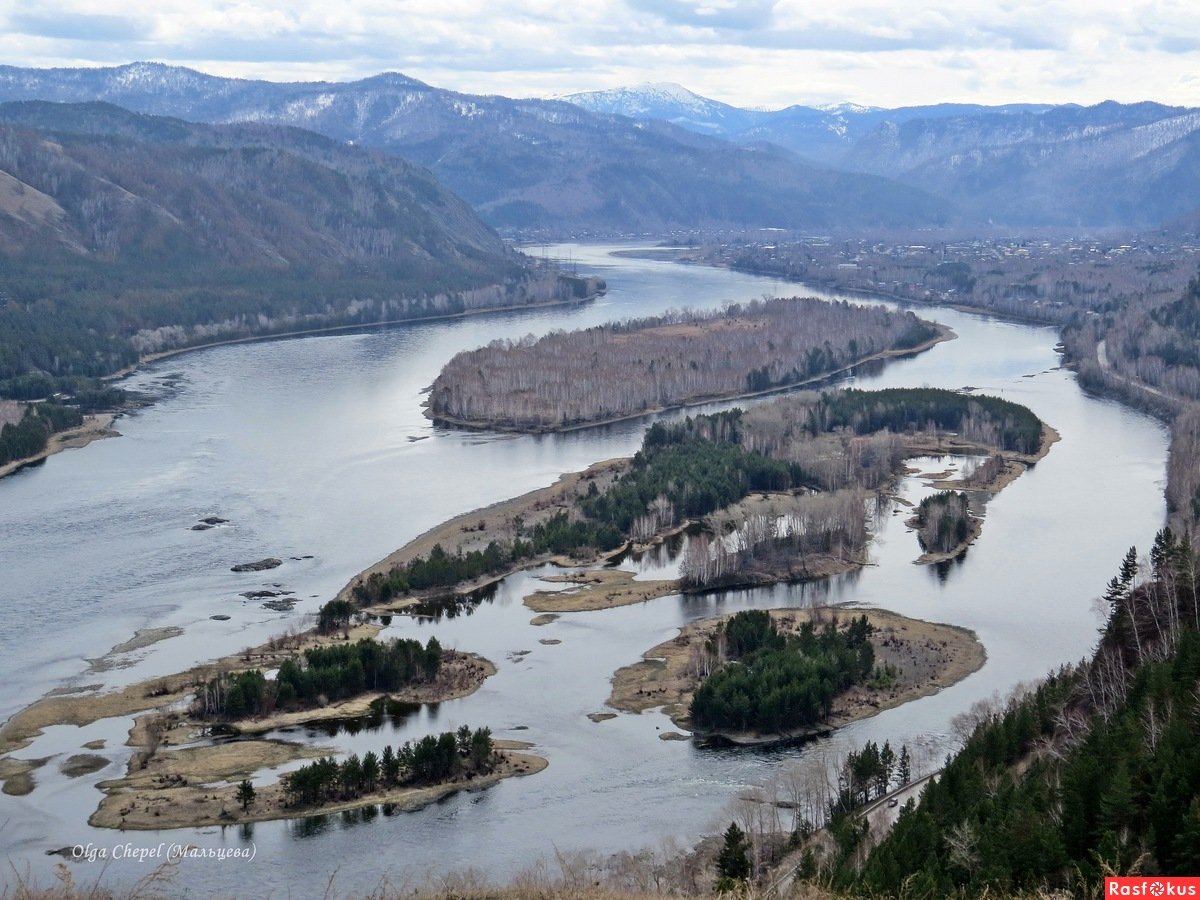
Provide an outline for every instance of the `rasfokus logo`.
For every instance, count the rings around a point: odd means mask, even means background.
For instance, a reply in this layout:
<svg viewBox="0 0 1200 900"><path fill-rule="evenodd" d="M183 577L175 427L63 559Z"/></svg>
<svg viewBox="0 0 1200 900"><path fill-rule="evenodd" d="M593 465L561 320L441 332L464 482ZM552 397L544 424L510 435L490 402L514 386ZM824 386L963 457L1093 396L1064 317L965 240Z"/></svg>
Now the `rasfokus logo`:
<svg viewBox="0 0 1200 900"><path fill-rule="evenodd" d="M1200 877L1134 876L1105 877L1104 897L1144 897L1149 898L1200 897Z"/></svg>

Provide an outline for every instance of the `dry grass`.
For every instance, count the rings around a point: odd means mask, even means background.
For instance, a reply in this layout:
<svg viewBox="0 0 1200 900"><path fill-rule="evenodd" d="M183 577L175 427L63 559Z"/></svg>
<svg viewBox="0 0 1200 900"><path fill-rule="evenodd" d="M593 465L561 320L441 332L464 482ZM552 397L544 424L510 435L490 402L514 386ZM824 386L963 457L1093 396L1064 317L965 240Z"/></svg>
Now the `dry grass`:
<svg viewBox="0 0 1200 900"><path fill-rule="evenodd" d="M289 807L281 783L258 788L254 802L244 811L235 796L236 785L224 783L246 777L254 772L300 759L311 759L330 754L329 748L272 741L241 741L212 747L187 749L155 754L145 769L115 781L100 784L107 795L89 821L92 826L138 830L225 825L330 813L377 804L394 804L403 809L419 809L461 790L480 791L510 777L533 775L549 765L542 757L500 748L502 760L489 775L423 787L399 787L364 794L354 799L312 807Z"/></svg>
<svg viewBox="0 0 1200 900"><path fill-rule="evenodd" d="M425 532L382 560L359 573L338 594L338 599L350 599L353 587L373 573L384 573L429 554L433 547L439 544L448 552L482 550L492 541L511 543L518 534L518 519L526 530L562 511L569 511L593 482L602 492L621 474L628 470L631 459L614 459L597 463L580 472L566 473L550 486L455 517ZM458 586L458 592L462 593L504 576L492 575L476 583ZM391 609L400 609L419 601L415 598L387 605ZM531 560L516 568L525 568L546 560Z"/></svg>
<svg viewBox="0 0 1200 900"><path fill-rule="evenodd" d="M588 611L612 608L634 604L680 592L678 580L635 580L635 573L623 570L602 569L583 571L569 575L547 577L545 581L565 581L579 586L565 591L539 591L525 597L524 605L538 613L558 613Z"/></svg>

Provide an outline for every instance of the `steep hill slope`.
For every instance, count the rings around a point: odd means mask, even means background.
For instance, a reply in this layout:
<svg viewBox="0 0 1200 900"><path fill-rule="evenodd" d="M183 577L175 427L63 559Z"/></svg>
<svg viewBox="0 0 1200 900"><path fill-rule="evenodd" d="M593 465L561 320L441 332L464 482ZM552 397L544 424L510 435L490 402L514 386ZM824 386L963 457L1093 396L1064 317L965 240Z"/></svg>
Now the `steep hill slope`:
<svg viewBox="0 0 1200 900"><path fill-rule="evenodd" d="M460 200L440 186L428 172L389 155L374 153L300 130L258 125L211 126L135 114L107 104L0 104L0 251L5 261L0 286L0 385L31 373L60 377L101 375L134 361L142 353L225 337L433 315L552 298L558 289L554 274L537 274Z"/></svg>

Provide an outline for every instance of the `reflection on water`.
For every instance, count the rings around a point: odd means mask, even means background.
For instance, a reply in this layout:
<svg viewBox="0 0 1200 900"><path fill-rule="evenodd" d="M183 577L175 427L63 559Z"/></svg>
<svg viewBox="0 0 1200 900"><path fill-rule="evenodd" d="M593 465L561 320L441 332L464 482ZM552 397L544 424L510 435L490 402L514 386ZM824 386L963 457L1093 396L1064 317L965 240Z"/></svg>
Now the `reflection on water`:
<svg viewBox="0 0 1200 900"><path fill-rule="evenodd" d="M494 581L476 589L462 594L450 594L422 599L404 608L403 612L416 618L437 623L446 618L452 619L461 615L472 615L481 604L493 602L497 592L498 582Z"/></svg>
<svg viewBox="0 0 1200 900"><path fill-rule="evenodd" d="M678 578L681 559L687 536L698 534L701 530L700 524L692 523L686 529L672 533L648 546L635 549L631 543L604 564L604 568L618 568L635 573L635 580L673 580Z"/></svg>
<svg viewBox="0 0 1200 900"><path fill-rule="evenodd" d="M389 697L384 697L371 702L369 711L361 715L319 719L301 726L278 729L269 734L269 739L296 740L305 733L310 740L319 736L336 737L343 734L353 736L362 733L378 733L390 728L394 732L402 731L407 720L422 709L423 705L433 707L436 712L437 704L426 704L406 702Z"/></svg>

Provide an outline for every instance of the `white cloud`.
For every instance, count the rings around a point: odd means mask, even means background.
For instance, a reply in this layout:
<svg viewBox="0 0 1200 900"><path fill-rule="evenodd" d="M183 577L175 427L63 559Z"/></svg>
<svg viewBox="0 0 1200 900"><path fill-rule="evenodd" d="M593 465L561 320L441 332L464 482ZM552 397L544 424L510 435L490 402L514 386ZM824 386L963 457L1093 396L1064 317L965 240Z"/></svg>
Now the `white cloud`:
<svg viewBox="0 0 1200 900"><path fill-rule="evenodd" d="M440 86L473 92L542 96L650 81L672 81L739 106L769 106L849 100L887 106L945 101L993 103L1020 101L1050 102L1151 99L1200 106L1195 63L1200 46L1200 6L1188 0L1119 3L1076 0L939 0L921 5L864 0L818 5L805 0L596 0L582 5L552 0L436 0L340 0L336 5L305 0L131 0L116 15L109 0L0 0L0 58L12 66L95 65L142 59L179 63L219 74L284 79L347 79L394 69Z"/></svg>

